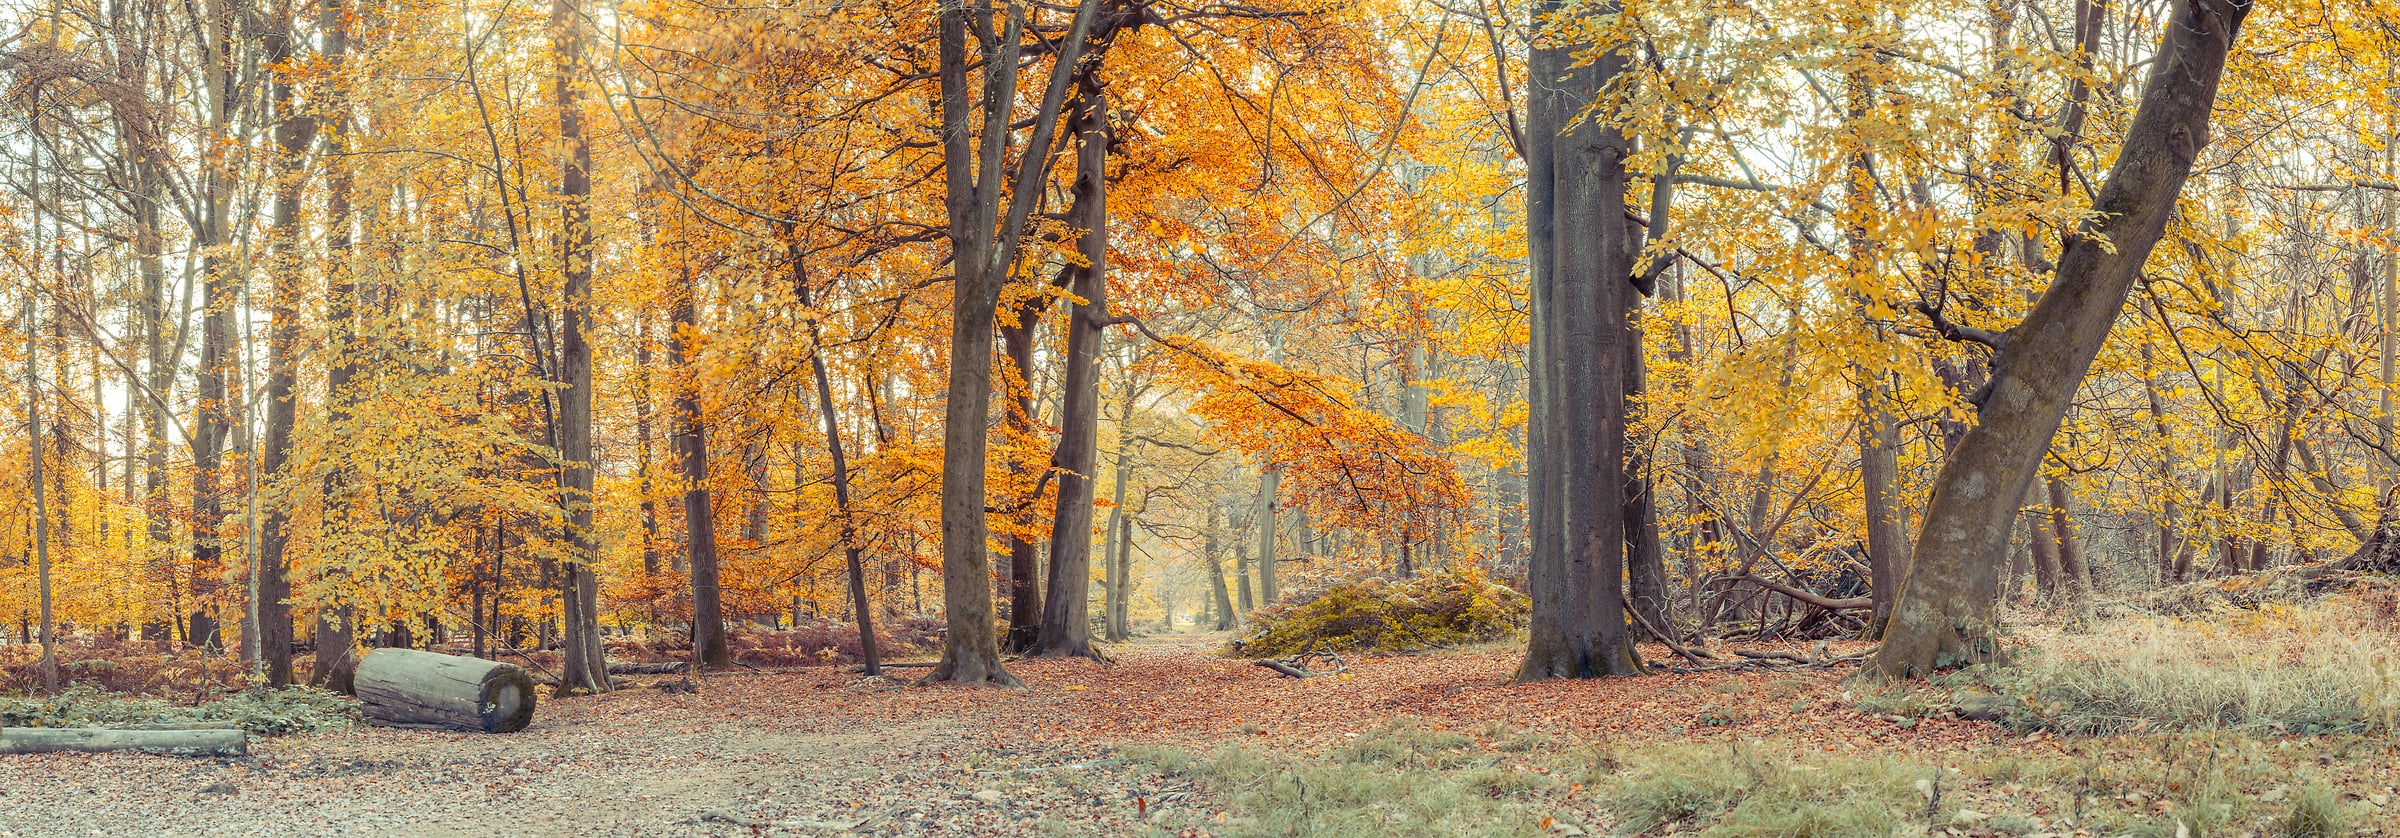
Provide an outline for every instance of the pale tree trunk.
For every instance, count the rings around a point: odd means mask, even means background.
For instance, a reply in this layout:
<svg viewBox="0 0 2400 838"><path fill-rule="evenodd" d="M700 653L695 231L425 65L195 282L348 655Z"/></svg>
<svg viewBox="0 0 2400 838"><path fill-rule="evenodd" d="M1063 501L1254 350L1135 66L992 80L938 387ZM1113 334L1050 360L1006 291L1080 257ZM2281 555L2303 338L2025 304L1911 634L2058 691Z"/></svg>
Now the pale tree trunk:
<svg viewBox="0 0 2400 838"><path fill-rule="evenodd" d="M217 483L231 419L227 412L234 287L241 280L225 249L229 228L231 176L216 155L208 155L202 169L194 244L201 258L202 292L201 338L196 376L196 404L191 428L192 556L190 580L191 607L186 640L194 646L214 650L221 645L219 597L222 551L219 536L223 517ZM235 82L232 66L233 12L220 0L210 4L203 29L205 106L208 110L207 139L215 146L229 145Z"/></svg>
<svg viewBox="0 0 2400 838"><path fill-rule="evenodd" d="M1644 669L1633 649L1621 588L1625 560L1624 493L1624 432L1629 300L1634 292L1631 258L1636 251L1625 218L1627 140L1621 132L1577 118L1628 65L1625 49L1608 49L1582 63L1576 60L1577 47L1539 42L1530 53L1526 136L1528 252L1532 267L1532 325L1528 362L1532 438L1528 456L1534 470L1528 587L1533 601L1527 651L1518 680L1639 674ZM1534 8L1537 18L1563 11L1562 3L1546 0ZM1589 13L1604 14L1617 10L1612 1Z"/></svg>
<svg viewBox="0 0 2400 838"><path fill-rule="evenodd" d="M2036 604L2045 607L2057 601L2059 590L2059 561L2053 527L2045 511L2036 510L2026 516L2027 530L2026 541L2031 560L2035 592L2033 600Z"/></svg>
<svg viewBox="0 0 2400 838"><path fill-rule="evenodd" d="M1067 346L1060 407L1060 439L1052 465L1057 471L1057 493L1050 545L1049 587L1036 642L1028 654L1043 656L1102 657L1090 643L1089 614L1090 554L1099 405L1097 361L1105 345L1107 220L1105 169L1108 139L1106 96L1094 75L1080 75L1070 128L1078 140L1072 225L1084 231L1077 247L1086 264L1076 270L1074 295L1082 300L1069 308ZM1112 591L1117 580L1111 572Z"/></svg>
<svg viewBox="0 0 2400 838"><path fill-rule="evenodd" d="M2096 215L2069 237L2049 288L1997 355L1993 380L1978 419L1939 473L1901 596L1870 671L1877 677L1907 677L1998 658L1997 602L2001 562L2016 507L2006 501L2024 497L2078 386L2106 338L2148 253L2163 235L2184 181L2208 138L2208 122L2228 51L2251 5L2230 0L2194 0L2174 7L2159 53L2107 182L2093 201Z"/></svg>
<svg viewBox="0 0 2400 838"><path fill-rule="evenodd" d="M1230 630L1238 625L1238 618L1231 599L1219 555L1218 533L1221 519L1219 506L1212 502L1208 504L1206 523L1203 530L1202 558L1201 569L1207 574L1214 606L1215 621L1211 629L1219 631Z"/></svg>
<svg viewBox="0 0 2400 838"><path fill-rule="evenodd" d="M560 385L557 438L561 503L565 506L567 551L558 580L563 615L561 692L610 690L598 620L597 580L593 570L601 554L594 526L594 469L591 436L593 390L591 349L587 335L593 329L591 287L595 250L590 218L591 150L582 122L582 76L588 71L586 22L580 0L553 0L549 24L554 54L553 99L559 110L559 130L563 156L558 192L561 204L560 250L562 329L559 350Z"/></svg>
<svg viewBox="0 0 2400 838"><path fill-rule="evenodd" d="M44 692L54 694L59 690L54 631L52 563L50 553L50 505L44 478L44 448L40 406L39 343L36 315L39 290L37 286L28 290L24 300L26 413L28 424L28 478L34 502L34 545L36 556L41 653L38 668ZM38 240L40 229L37 215L35 231Z"/></svg>
<svg viewBox="0 0 2400 838"><path fill-rule="evenodd" d="M721 584L705 429L702 424L696 370L688 348L697 335L694 279L687 265L673 301L666 349L674 393L670 425L679 461L686 535L686 555L692 606L692 638L695 662L702 668L723 669L732 667L723 614Z"/></svg>
<svg viewBox="0 0 2400 838"><path fill-rule="evenodd" d="M654 496L653 454L654 432L652 401L651 351L653 311L646 300L637 312L634 380L634 402L637 460L637 486L642 543L641 553L644 576L653 576L660 572L659 551L660 530Z"/></svg>

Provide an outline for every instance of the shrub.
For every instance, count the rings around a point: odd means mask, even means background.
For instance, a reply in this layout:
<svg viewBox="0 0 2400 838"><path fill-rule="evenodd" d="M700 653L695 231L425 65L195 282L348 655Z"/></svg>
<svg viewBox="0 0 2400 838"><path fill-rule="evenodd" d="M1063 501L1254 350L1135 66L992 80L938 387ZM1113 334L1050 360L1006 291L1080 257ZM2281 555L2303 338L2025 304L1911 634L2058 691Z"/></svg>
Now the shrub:
<svg viewBox="0 0 2400 838"><path fill-rule="evenodd" d="M1477 572L1469 570L1429 574L1397 581L1371 578L1296 594L1254 613L1254 633L1234 645L1236 653L1254 657L1281 657L1312 651L1401 651L1495 640L1509 636L1524 626L1530 601L1520 592L1494 582Z"/></svg>
<svg viewBox="0 0 2400 838"><path fill-rule="evenodd" d="M223 655L187 647L174 641L129 640L105 635L62 639L55 650L61 687L85 686L108 692L159 695L190 703L208 695L239 691L246 683L245 667ZM28 644L0 646L0 692L27 692L40 687L39 646Z"/></svg>

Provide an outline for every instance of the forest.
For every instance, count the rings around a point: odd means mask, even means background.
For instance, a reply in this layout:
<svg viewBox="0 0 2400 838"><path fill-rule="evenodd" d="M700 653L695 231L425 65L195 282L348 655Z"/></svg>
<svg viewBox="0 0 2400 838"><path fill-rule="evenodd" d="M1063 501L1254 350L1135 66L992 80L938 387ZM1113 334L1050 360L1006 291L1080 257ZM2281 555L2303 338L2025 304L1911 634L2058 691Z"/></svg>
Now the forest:
<svg viewBox="0 0 2400 838"><path fill-rule="evenodd" d="M0 832L493 834L2364 835L2400 831L2400 697L2400 10L2378 0L1223 0L12 0L0 28L0 726ZM37 746L41 731L107 738L230 728L244 755L203 760ZM465 678L465 711L423 698L438 678ZM433 717L500 737L412 733Z"/></svg>

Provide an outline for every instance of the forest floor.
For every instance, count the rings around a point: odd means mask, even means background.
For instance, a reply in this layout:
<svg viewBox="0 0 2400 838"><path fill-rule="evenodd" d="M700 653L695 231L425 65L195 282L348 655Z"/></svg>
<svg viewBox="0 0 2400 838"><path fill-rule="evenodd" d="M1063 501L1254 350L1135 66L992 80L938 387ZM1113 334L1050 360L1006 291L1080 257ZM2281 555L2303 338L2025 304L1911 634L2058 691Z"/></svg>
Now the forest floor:
<svg viewBox="0 0 2400 838"><path fill-rule="evenodd" d="M0 835L732 835L1521 834L1672 833L1763 788L1782 789L1790 805L1760 810L1740 834L2036 834L2248 834L2234 825L2294 818L2275 803L2309 796L2294 763L2335 783L2334 833L2381 829L2399 756L2389 738L2221 739L2196 734L2063 740L1935 714L1861 712L1837 670L1668 674L1600 682L1508 684L1518 655L1502 648L1351 660L1346 674L1295 680L1215 653L1224 636L1178 633L1117 647L1115 662L1032 660L1010 664L1029 689L923 688L831 670L707 675L696 694L662 692L640 677L615 694L545 702L528 731L496 737L364 728L259 741L248 759L190 760L129 754L17 756L0 762Z"/></svg>

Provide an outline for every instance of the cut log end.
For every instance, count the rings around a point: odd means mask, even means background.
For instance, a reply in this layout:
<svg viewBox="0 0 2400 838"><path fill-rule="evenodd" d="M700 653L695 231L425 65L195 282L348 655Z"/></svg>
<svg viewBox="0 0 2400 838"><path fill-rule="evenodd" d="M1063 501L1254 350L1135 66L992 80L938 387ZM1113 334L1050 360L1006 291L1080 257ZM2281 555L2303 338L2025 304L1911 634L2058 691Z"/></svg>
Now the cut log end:
<svg viewBox="0 0 2400 838"><path fill-rule="evenodd" d="M512 664L402 649L376 649L359 664L356 680L357 692L368 722L382 726L492 733L515 732L529 726L537 703L534 681L526 671Z"/></svg>

